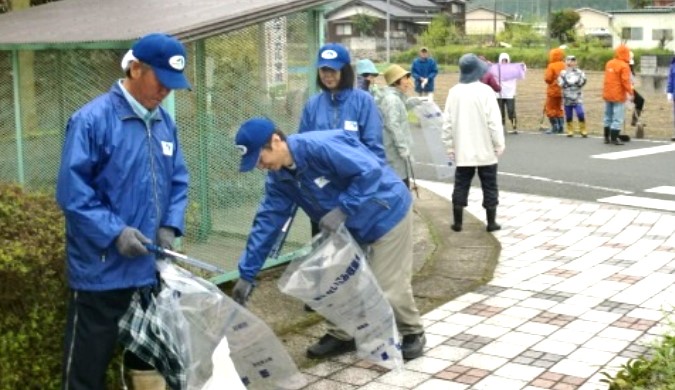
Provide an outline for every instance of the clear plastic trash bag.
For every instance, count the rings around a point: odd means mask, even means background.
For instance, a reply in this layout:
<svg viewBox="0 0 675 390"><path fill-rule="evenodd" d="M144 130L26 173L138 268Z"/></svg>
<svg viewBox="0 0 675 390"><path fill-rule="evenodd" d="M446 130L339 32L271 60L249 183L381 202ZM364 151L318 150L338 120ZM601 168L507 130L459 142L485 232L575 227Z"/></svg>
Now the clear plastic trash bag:
<svg viewBox="0 0 675 390"><path fill-rule="evenodd" d="M433 101L428 99L420 99L420 103L414 106L413 110L419 121L424 140L423 145L416 146L416 152L420 153L425 159L429 160L433 168L432 172L433 180L443 181L454 178L454 163L450 164L449 158L444 144L442 141L443 113L439 106ZM419 161L424 160L420 157Z"/></svg>
<svg viewBox="0 0 675 390"><path fill-rule="evenodd" d="M300 251L305 254L290 263L277 283L282 292L301 300L338 327L354 337L358 356L389 369L402 369L403 362L393 310L385 297L368 265L363 252L343 224L335 234L320 233L310 244Z"/></svg>
<svg viewBox="0 0 675 390"><path fill-rule="evenodd" d="M178 344L185 362L189 390L242 389L299 389L306 385L306 381L282 344L273 332L264 322L226 295L216 286L171 263L160 261L158 265L163 286L156 298L157 312Z"/></svg>

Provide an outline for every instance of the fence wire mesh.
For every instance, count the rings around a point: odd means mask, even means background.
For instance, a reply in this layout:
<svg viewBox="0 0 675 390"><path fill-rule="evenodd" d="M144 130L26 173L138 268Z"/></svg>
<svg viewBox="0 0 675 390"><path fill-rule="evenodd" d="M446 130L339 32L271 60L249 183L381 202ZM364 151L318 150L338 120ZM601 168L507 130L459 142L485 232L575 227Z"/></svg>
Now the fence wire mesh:
<svg viewBox="0 0 675 390"><path fill-rule="evenodd" d="M264 174L260 171L244 174L238 172L240 156L234 146L234 136L242 121L255 116L267 116L288 134L296 132L301 110L313 88L315 73L311 63L314 53L308 52L316 40L310 25L311 14L297 13L187 44L188 64L186 70L193 85L193 92L179 91L174 94L175 115L181 141L190 174L190 199L187 215L186 237L182 240L182 250L192 256L235 272L237 260L243 248L263 191ZM67 120L78 108L110 88L113 83L124 76L120 68L120 61L126 49L58 49L33 51L21 50L15 57L11 51L0 51L0 180L4 182L22 182L27 190L54 191ZM310 238L308 218L304 214L297 217L282 253L286 253L302 245ZM15 68L19 69L19 82L12 76Z"/></svg>

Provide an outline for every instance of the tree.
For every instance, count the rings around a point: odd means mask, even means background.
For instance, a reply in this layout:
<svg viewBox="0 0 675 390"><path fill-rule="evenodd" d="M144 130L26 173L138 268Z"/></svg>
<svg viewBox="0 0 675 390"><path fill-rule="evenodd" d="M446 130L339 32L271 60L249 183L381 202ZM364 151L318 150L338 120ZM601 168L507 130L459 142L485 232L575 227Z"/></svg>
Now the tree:
<svg viewBox="0 0 675 390"><path fill-rule="evenodd" d="M377 22L377 18L373 16L368 15L364 13L359 13L354 17L353 22L354 26L361 36L371 36L374 31L375 23Z"/></svg>
<svg viewBox="0 0 675 390"><path fill-rule="evenodd" d="M629 0L629 2L631 6L631 8L636 9L641 9L646 7L647 6L653 5L653 0Z"/></svg>
<svg viewBox="0 0 675 390"><path fill-rule="evenodd" d="M443 13L435 15L427 29L422 34L419 39L420 43L426 46L435 47L443 46L449 43L458 41L459 35L456 27L448 16Z"/></svg>
<svg viewBox="0 0 675 390"><path fill-rule="evenodd" d="M580 21L580 15L575 11L571 9L566 9L558 11L552 13L549 32L551 38L557 38L561 43L570 42L574 42L576 39L575 25Z"/></svg>

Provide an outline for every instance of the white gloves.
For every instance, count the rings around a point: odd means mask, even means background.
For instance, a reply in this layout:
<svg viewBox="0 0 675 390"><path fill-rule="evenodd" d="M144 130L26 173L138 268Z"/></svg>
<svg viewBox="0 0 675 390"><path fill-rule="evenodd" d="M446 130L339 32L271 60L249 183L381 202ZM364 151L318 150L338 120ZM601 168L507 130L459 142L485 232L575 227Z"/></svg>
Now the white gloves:
<svg viewBox="0 0 675 390"><path fill-rule="evenodd" d="M671 93L667 93L667 100L670 102L674 101L673 100L673 94Z"/></svg>

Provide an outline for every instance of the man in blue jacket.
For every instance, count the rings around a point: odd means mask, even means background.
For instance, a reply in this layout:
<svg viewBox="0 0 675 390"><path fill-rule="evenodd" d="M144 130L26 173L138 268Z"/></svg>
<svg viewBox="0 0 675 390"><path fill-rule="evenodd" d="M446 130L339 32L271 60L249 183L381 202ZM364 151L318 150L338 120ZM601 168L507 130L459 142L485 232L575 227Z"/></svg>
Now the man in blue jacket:
<svg viewBox="0 0 675 390"><path fill-rule="evenodd" d="M419 313L414 301L411 284L412 274L412 198L406 186L390 168L355 137L343 130L315 131L287 136L268 119L256 118L244 122L236 135L235 142L242 155L240 171L247 172L256 167L268 170L265 187L265 195L255 217L246 247L239 260L240 277L233 290L233 298L241 304L245 304L253 288L255 279L272 247L279 232L290 215L294 204L302 208L312 221L317 222L322 230L333 232L343 223L358 243L370 247L369 264L394 312L398 329L402 336L402 354L405 359L412 359L421 355L426 341ZM354 340L345 332L329 324L328 333L306 351L312 359L333 356L355 349Z"/></svg>
<svg viewBox="0 0 675 390"><path fill-rule="evenodd" d="M438 68L435 60L430 55L426 47L422 47L417 58L413 62L411 66L411 73L415 82L415 90L419 97L426 97L432 101L433 101L433 95L435 88L435 79L438 73Z"/></svg>
<svg viewBox="0 0 675 390"><path fill-rule="evenodd" d="M150 34L137 41L121 62L127 77L114 83L110 91L94 99L72 115L67 126L55 197L65 215L68 280L71 288L65 338L63 368L63 390L106 389L105 373L116 346L119 320L128 308L133 294L138 290L147 291L156 284L155 256L147 251L144 245L153 241L165 248L170 248L176 236L183 234L188 188L188 174L179 142L175 122L159 104L174 89L189 89L190 85L183 73L186 62L186 50L176 38L162 34ZM156 388L164 388L161 382Z"/></svg>

